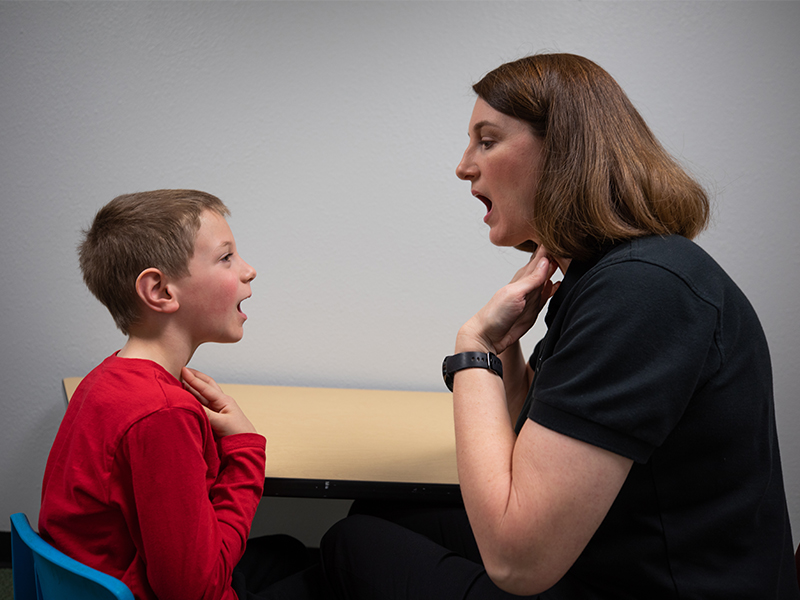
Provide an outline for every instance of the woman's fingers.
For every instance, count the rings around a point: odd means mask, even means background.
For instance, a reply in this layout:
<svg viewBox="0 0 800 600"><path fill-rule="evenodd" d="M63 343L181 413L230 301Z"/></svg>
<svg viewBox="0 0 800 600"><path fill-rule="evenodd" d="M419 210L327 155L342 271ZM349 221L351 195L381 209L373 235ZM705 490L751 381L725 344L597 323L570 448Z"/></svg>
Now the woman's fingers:
<svg viewBox="0 0 800 600"><path fill-rule="evenodd" d="M546 251L541 248L524 267L518 271L511 283L501 289L485 307L472 319L467 328L488 347L493 348L500 352L520 339L533 325L540 311L557 288L550 280L557 267L556 263L546 255Z"/></svg>

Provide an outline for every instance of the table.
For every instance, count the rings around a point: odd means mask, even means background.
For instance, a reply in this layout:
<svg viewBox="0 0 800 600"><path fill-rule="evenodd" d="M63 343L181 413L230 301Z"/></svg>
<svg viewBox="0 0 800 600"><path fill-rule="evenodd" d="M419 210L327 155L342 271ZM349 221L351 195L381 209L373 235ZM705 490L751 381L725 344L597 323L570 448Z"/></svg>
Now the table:
<svg viewBox="0 0 800 600"><path fill-rule="evenodd" d="M456 464L451 393L271 386L234 384L219 384L224 392L234 397L260 433L267 437L267 458L264 495L316 498L421 500L430 501L460 501ZM68 401L81 378L64 378L65 393Z"/></svg>

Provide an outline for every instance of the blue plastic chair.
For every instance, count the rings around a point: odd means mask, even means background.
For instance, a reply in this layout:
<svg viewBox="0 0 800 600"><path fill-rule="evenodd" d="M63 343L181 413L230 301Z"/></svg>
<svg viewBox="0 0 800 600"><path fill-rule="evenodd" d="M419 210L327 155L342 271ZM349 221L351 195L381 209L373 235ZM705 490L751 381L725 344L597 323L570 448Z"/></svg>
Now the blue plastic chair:
<svg viewBox="0 0 800 600"><path fill-rule="evenodd" d="M60 600L75 599L98 600L135 600L128 587L121 581L111 576L91 568L67 556L44 541L31 527L25 513L11 514L12 562L12 572L14 600Z"/></svg>

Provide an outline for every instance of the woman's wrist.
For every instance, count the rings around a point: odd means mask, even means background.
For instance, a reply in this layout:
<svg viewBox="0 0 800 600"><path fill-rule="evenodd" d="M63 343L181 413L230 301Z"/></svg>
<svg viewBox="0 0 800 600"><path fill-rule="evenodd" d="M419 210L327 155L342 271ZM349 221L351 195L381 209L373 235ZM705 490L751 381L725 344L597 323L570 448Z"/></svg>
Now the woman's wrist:
<svg viewBox="0 0 800 600"><path fill-rule="evenodd" d="M522 351L521 342L518 340L510 345L504 349L502 353L497 355L502 359L505 357L522 357Z"/></svg>
<svg viewBox="0 0 800 600"><path fill-rule="evenodd" d="M493 345L480 337L475 335L468 330L465 331L465 327L461 327L457 335L455 347L455 353L469 352L496 353Z"/></svg>

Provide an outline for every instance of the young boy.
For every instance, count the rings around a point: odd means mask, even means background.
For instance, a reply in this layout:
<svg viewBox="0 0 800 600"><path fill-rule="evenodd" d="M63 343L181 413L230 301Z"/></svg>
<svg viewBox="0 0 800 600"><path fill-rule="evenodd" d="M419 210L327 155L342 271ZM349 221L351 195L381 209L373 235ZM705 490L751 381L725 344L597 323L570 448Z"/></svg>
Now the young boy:
<svg viewBox="0 0 800 600"><path fill-rule="evenodd" d="M212 378L184 366L203 342L235 342L241 339L246 318L239 305L250 296L256 271L240 257L225 217L230 212L216 196L192 190L161 190L117 197L99 211L79 248L81 270L88 288L109 309L119 329L129 337L126 344L85 377L73 395L51 450L44 475L39 530L43 538L73 558L124 581L138 599L200 598L233 600L246 593L238 572L236 593L232 587L233 570L243 555L250 527L264 486L265 442L232 398L223 393ZM298 541L284 536L270 546L275 554L305 553L289 543ZM259 576L264 577L276 565L265 564ZM284 542L292 548L275 548Z"/></svg>

